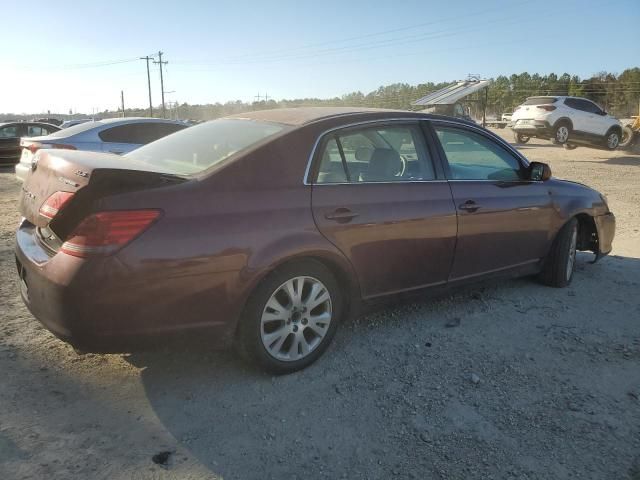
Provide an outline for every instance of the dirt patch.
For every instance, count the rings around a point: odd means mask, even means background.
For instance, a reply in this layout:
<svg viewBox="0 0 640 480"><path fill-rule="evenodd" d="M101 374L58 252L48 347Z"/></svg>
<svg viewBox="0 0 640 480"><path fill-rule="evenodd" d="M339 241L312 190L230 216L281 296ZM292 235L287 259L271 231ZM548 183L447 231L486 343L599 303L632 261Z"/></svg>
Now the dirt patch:
<svg viewBox="0 0 640 480"><path fill-rule="evenodd" d="M20 189L9 170L0 173L0 408L0 478L133 479L399 478L640 479L640 156L625 152L609 152L585 148L569 151L535 139L521 149L530 159L549 162L556 176L588 183L606 194L619 222L613 255L592 266L589 255L581 255L573 285L567 289L549 289L527 279L480 284L439 298L392 307L343 324L327 354L308 370L284 377L270 377L245 366L231 354L198 348L164 349L128 355L78 355L34 321L19 299L13 252L13 234L18 221L15 200Z"/></svg>

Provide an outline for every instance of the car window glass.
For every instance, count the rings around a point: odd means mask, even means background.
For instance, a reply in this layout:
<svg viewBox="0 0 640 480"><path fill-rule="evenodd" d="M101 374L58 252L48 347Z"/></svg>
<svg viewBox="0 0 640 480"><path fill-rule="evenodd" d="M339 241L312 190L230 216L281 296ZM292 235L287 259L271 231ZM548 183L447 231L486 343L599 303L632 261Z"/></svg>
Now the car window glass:
<svg viewBox="0 0 640 480"><path fill-rule="evenodd" d="M470 131L447 127L435 126L436 133L443 149L450 168L452 179L465 180L484 180L513 181L519 179L521 166L517 159L498 144L484 136Z"/></svg>
<svg viewBox="0 0 640 480"><path fill-rule="evenodd" d="M186 127L185 125L175 124L165 124L157 122L153 122L145 123L141 122L117 126L104 130L98 134L103 141L109 143L146 144L147 144L159 139L171 133L173 133Z"/></svg>
<svg viewBox="0 0 640 480"><path fill-rule="evenodd" d="M321 152L319 169L316 183L341 183L396 182L418 180L435 180L433 165L422 140L422 134L417 126L385 126L340 132L330 136L324 143Z"/></svg>
<svg viewBox="0 0 640 480"><path fill-rule="evenodd" d="M599 114L601 111L600 107L599 107L591 101L583 100L583 101L585 105L585 111L589 112L590 113Z"/></svg>
<svg viewBox="0 0 640 480"><path fill-rule="evenodd" d="M40 136L49 134L48 133L48 131L39 126L28 126L26 136L29 137Z"/></svg>
<svg viewBox="0 0 640 480"><path fill-rule="evenodd" d="M0 128L0 138L14 138L18 136L18 127L16 126L6 126L8 127Z"/></svg>

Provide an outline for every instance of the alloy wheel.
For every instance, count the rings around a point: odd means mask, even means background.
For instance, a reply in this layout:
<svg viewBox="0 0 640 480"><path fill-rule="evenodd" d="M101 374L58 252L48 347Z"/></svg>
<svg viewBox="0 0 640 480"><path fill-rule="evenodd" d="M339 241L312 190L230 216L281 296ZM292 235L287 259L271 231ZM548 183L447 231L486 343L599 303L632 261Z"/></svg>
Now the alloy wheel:
<svg viewBox="0 0 640 480"><path fill-rule="evenodd" d="M559 127L558 128L556 132L556 140L560 143L564 143L568 140L569 134L569 128L563 125Z"/></svg>
<svg viewBox="0 0 640 480"><path fill-rule="evenodd" d="M270 356L281 361L298 361L308 356L319 346L327 333L332 319L332 303L329 291L323 283L315 278L307 276L298 276L287 281L277 288L266 303L261 317L260 330L262 344Z"/></svg>
<svg viewBox="0 0 640 480"><path fill-rule="evenodd" d="M607 138L607 144L608 148L612 150L616 148L618 146L619 142L619 137L617 133L611 133Z"/></svg>

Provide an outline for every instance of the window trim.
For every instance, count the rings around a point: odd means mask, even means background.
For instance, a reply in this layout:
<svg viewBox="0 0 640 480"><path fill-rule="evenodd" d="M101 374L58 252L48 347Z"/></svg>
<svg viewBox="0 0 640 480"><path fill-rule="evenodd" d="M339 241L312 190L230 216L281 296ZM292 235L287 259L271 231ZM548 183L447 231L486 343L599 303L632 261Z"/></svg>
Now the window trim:
<svg viewBox="0 0 640 480"><path fill-rule="evenodd" d="M485 137L488 141L494 141L508 153L512 155L520 165L522 172L526 172L529 167L529 162L521 153L500 137L481 128L453 121L449 121L444 119L438 119L429 121L431 139L435 144L439 158L445 171L445 175L448 182L472 182L521 184L522 183L540 183L542 182L523 178L516 180L475 179L456 179L452 177L449 163L443 148L437 136L435 128L440 124L444 127L455 128L465 131L469 131Z"/></svg>
<svg viewBox="0 0 640 480"><path fill-rule="evenodd" d="M425 132L421 125L426 121L430 121L428 117L423 118L419 117L392 117L394 118L367 120L333 127L324 131L318 135L312 149L308 160L303 179L303 185L310 186L360 185L374 185L395 184L399 185L411 183L421 183L446 182L447 178L440 178L440 172L438 166L439 160L436 156ZM317 177L317 168L320 162L317 157L319 152L319 147L323 145L326 138L333 136L337 137L337 132L363 126L373 126L378 125L382 126L396 123L408 124L415 128L420 132L424 146L431 159L436 178L431 180L405 180L407 181L356 182L317 183L315 178L313 181L311 177Z"/></svg>

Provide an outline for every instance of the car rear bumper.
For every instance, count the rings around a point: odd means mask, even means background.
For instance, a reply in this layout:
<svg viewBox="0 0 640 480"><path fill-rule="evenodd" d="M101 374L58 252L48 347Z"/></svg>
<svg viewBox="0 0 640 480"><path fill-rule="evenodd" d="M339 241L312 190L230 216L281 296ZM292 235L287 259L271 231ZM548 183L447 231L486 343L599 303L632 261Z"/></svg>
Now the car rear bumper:
<svg viewBox="0 0 640 480"><path fill-rule="evenodd" d="M514 122L511 127L514 132L526 135L535 136L550 136L552 131L551 126L547 121L531 120L526 121L530 123L523 123L522 124L523 120L519 120Z"/></svg>
<svg viewBox="0 0 640 480"><path fill-rule="evenodd" d="M228 311L221 300L218 311L213 307L206 316L195 308L188 293L176 294L178 283L166 282L160 286L138 277L115 256L88 260L64 254L51 255L44 249L37 237L36 227L23 220L16 234L15 254L23 301L34 317L57 337L81 350L97 352L125 352L156 344L163 344L172 339L196 332L200 338L204 335L211 346L226 346L231 342Z"/></svg>

